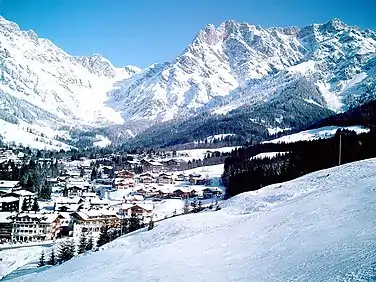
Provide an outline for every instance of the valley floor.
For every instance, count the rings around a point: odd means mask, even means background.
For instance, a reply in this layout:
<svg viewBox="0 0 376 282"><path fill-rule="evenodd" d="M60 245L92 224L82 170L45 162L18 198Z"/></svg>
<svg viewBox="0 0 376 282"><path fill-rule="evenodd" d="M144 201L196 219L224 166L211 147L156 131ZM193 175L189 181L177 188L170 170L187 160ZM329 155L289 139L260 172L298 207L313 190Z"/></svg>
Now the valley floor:
<svg viewBox="0 0 376 282"><path fill-rule="evenodd" d="M140 230L122 237L104 246L103 250L75 258L59 266L37 273L21 277L12 281L71 281L89 281L93 282L114 281L287 281L374 281L376 273L375 265L376 261L376 159L371 159L313 173L287 183L272 185L257 191L242 194L222 203L222 210L181 216L156 223L155 227L152 231Z"/></svg>

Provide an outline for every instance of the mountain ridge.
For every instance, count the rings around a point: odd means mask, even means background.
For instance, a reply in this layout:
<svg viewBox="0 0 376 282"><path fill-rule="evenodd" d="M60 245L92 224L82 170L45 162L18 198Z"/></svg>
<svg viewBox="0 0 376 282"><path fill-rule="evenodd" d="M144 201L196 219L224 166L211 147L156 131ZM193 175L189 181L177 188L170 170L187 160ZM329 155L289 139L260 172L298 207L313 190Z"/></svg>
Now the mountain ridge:
<svg viewBox="0 0 376 282"><path fill-rule="evenodd" d="M262 119L260 108L268 109L274 105L281 107L293 97L302 108L310 109L307 114L317 111L316 118L326 118L330 112L341 112L375 98L376 48L376 32L349 26L337 19L321 24L313 24L302 28L294 27L274 27L266 28L232 20L223 22L217 27L211 24L205 26L179 56L170 62L156 63L144 69L131 66L116 68L109 60L98 54L87 56L71 56L48 40L39 38L34 31L21 31L17 24L0 17L0 56L1 62L0 107L4 112L1 118L14 122L19 121L37 123L55 128L68 126L78 129L94 130L118 124L125 128L116 142L121 142L159 123L198 118L203 112L215 116L227 115L231 112L247 107L254 113L251 119ZM272 126L276 126L276 119L283 120L283 116L270 115L264 120ZM19 101L25 101L41 110L30 110ZM279 122L281 127L290 127L289 123ZM307 119L306 115L295 118ZM293 88L305 89L299 92ZM126 134L129 129L133 135Z"/></svg>

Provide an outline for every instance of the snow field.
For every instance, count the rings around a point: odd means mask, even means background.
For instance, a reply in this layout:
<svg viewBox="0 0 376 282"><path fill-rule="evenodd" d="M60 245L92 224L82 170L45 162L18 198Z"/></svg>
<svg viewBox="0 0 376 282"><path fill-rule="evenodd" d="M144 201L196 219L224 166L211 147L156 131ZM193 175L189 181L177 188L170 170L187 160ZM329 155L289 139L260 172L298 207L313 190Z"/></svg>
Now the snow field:
<svg viewBox="0 0 376 282"><path fill-rule="evenodd" d="M376 159L371 159L313 173L285 183L272 185L257 191L242 194L222 203L222 210L181 216L157 223L154 229L150 231L142 230L122 237L104 246L103 251L76 258L63 264L40 273L22 277L14 281L86 281L146 281L308 281L352 281L355 276L360 281L372 281L372 265L376 260L376 240L376 215L375 208Z"/></svg>
<svg viewBox="0 0 376 282"><path fill-rule="evenodd" d="M326 126L328 127L324 127L305 131L299 132L294 134L288 135L269 141L262 142L265 143L291 143L301 141L306 141L319 139L324 138L330 138L334 136L338 129L343 129L353 131L357 133L358 134L369 132L369 129L361 126L350 126L346 127L330 126Z"/></svg>

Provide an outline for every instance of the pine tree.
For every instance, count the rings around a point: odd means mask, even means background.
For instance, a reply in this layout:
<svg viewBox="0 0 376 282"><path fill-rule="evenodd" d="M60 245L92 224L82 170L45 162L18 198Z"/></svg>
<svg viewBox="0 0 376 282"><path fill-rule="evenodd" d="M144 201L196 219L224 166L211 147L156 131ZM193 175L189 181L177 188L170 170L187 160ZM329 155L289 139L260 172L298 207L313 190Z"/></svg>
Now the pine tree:
<svg viewBox="0 0 376 282"><path fill-rule="evenodd" d="M127 218L123 218L121 221L120 231L121 235L128 233L129 233L129 228L128 230L129 224L129 219Z"/></svg>
<svg viewBox="0 0 376 282"><path fill-rule="evenodd" d="M87 241L85 232L81 232L80 237L78 248L78 254L84 253L86 251Z"/></svg>
<svg viewBox="0 0 376 282"><path fill-rule="evenodd" d="M93 249L93 240L92 236L90 236L87 241L85 248L85 251L89 251Z"/></svg>
<svg viewBox="0 0 376 282"><path fill-rule="evenodd" d="M132 214L129 220L129 232L132 232L141 228L141 224L140 219L136 214Z"/></svg>
<svg viewBox="0 0 376 282"><path fill-rule="evenodd" d="M22 205L21 209L23 209L21 210L25 212L28 211L28 206L26 200L27 199L23 199Z"/></svg>
<svg viewBox="0 0 376 282"><path fill-rule="evenodd" d="M65 185L63 191L63 197L68 197L68 192L67 185Z"/></svg>
<svg viewBox="0 0 376 282"><path fill-rule="evenodd" d="M100 230L100 234L97 243L97 247L100 247L109 242L109 238L107 222L105 222L101 228Z"/></svg>
<svg viewBox="0 0 376 282"><path fill-rule="evenodd" d="M38 266L40 267L45 266L46 262L45 264L45 258L44 251L42 250L39 260Z"/></svg>
<svg viewBox="0 0 376 282"><path fill-rule="evenodd" d="M154 227L154 222L152 218L151 218L149 222L148 229L149 231L153 229Z"/></svg>
<svg viewBox="0 0 376 282"><path fill-rule="evenodd" d="M64 242L61 242L59 247L58 254L58 259L59 263L62 263L69 260L74 257L75 253L75 247L74 242L70 241L72 240L68 240Z"/></svg>
<svg viewBox="0 0 376 282"><path fill-rule="evenodd" d="M85 172L83 167L81 167L80 172L80 177L82 178L84 176Z"/></svg>
<svg viewBox="0 0 376 282"><path fill-rule="evenodd" d="M54 265L56 264L56 260L55 253L54 249L52 249L49 260L47 263L49 265Z"/></svg>
<svg viewBox="0 0 376 282"><path fill-rule="evenodd" d="M97 171L95 166L94 166L91 173L91 180L93 180L97 178Z"/></svg>
<svg viewBox="0 0 376 282"><path fill-rule="evenodd" d="M200 200L198 203L198 211L202 211L203 210L202 203Z"/></svg>
<svg viewBox="0 0 376 282"><path fill-rule="evenodd" d="M41 188L40 193L40 198L45 199L47 200L51 198L51 189L49 185L47 180L45 180L44 183Z"/></svg>
<svg viewBox="0 0 376 282"><path fill-rule="evenodd" d="M36 213L38 210L39 212L39 208L38 199L36 198L34 198L34 201L32 206L32 210Z"/></svg>
<svg viewBox="0 0 376 282"><path fill-rule="evenodd" d="M31 192L35 191L34 190L34 182L31 175L29 174L27 179L26 186L26 190L30 191Z"/></svg>

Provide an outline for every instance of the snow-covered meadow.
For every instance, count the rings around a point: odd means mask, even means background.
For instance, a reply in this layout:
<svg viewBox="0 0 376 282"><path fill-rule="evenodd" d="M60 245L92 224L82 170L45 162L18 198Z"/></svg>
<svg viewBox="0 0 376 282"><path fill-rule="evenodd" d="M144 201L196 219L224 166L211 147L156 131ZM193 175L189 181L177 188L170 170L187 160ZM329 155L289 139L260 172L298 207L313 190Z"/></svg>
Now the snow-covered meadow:
<svg viewBox="0 0 376 282"><path fill-rule="evenodd" d="M339 129L343 129L353 131L357 134L365 133L369 132L369 129L361 126L352 126L344 127L332 126L323 127L304 131L289 135L283 136L279 138L270 141L266 141L262 143L291 143L301 141L307 141L321 139L330 138L334 136Z"/></svg>

